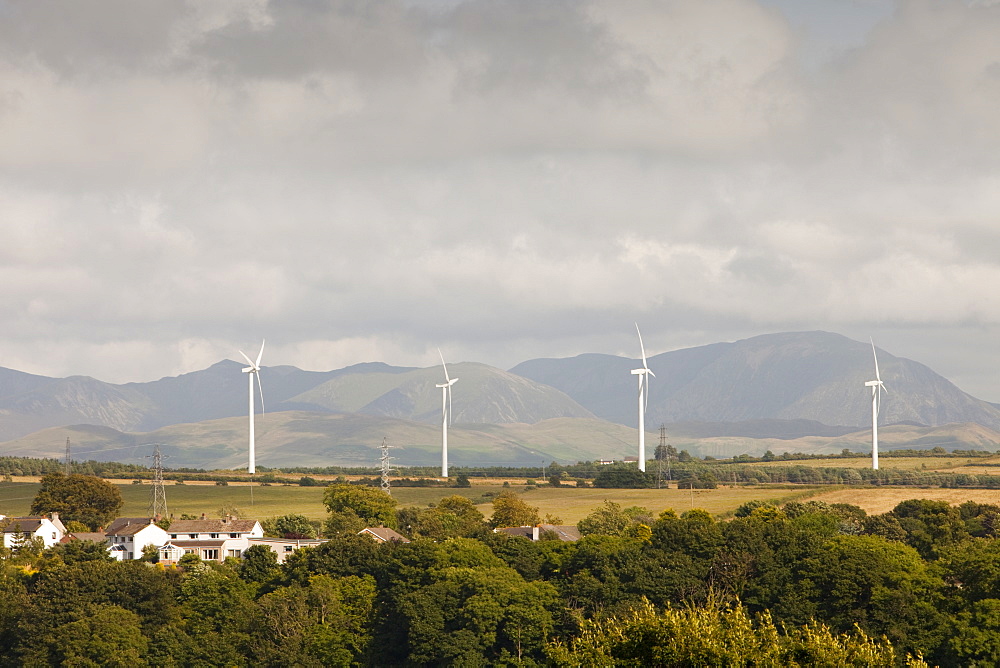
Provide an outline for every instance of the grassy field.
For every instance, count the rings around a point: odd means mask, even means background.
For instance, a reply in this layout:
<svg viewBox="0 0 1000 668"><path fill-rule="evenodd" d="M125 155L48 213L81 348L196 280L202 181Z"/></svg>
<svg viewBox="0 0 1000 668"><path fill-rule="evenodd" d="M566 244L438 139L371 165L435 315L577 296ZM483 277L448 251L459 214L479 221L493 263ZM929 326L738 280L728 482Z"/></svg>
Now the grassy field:
<svg viewBox="0 0 1000 668"><path fill-rule="evenodd" d="M971 473L968 467L979 467L983 473L1000 475L1000 467L983 466L983 464L1000 462L1000 458L910 457L879 457L879 469L899 469L937 471L953 471L960 468L962 473ZM785 466L796 466L844 468L871 468L871 458L826 458L822 459L796 460L778 460L770 462L755 462L749 465L766 467Z"/></svg>
<svg viewBox="0 0 1000 668"><path fill-rule="evenodd" d="M832 503L846 503L859 506L870 514L881 514L891 510L902 501L913 499L927 499L946 502L955 505L968 501L1000 505L1000 490L970 489L918 488L907 487L903 488L880 487L882 488L842 488L818 493L811 499Z"/></svg>
<svg viewBox="0 0 1000 668"><path fill-rule="evenodd" d="M821 486L778 486L722 487L712 490L644 489L640 490L542 487L531 489L516 485L509 488L522 495L525 502L537 507L543 518L547 515L559 518L562 523L574 524L608 500L627 506L643 506L656 513L670 508L680 513L693 508L701 508L717 516L727 516L742 504L753 499L769 500L779 504L794 500L816 499L832 503L848 503L860 506L870 513L884 513L902 501L914 498L940 499L956 505L968 500L1000 505L1000 491L904 487L853 488ZM326 511L322 503L324 487L274 486L252 487L243 485L186 484L166 486L168 510L177 517L183 514L217 516L222 508L237 508L243 516L261 519L291 513L301 514L313 519L325 519ZM485 493L497 493L504 488L498 485L476 485L471 488L394 488L393 495L402 506L425 507L445 496L459 494L480 501ZM0 513L11 516L26 515L39 485L31 482L0 483ZM147 514L151 489L149 485L122 484L119 488L125 501L121 516L143 516ZM477 507L488 517L492 510L489 503L480 503Z"/></svg>
<svg viewBox="0 0 1000 668"><path fill-rule="evenodd" d="M558 488L544 487L528 490L521 486L512 486L526 502L539 508L540 514L558 517L565 523L576 523L608 499L626 506L640 505L658 513L668 508L681 512L693 508L701 508L717 515L729 513L748 500L762 498L781 502L815 494L817 490L810 487L792 489L772 487L747 487L700 490L655 489L629 490ZM166 486L167 503L170 513L217 516L222 508L236 508L246 517L264 518L291 513L302 514L314 520L327 517L322 501L324 487L256 486L252 488L244 485L217 486L213 484L187 484ZM393 495L402 506L427 506L445 496L458 494L478 500L486 493L500 493L502 485L477 485L471 488L394 488ZM27 514L38 483L0 483L0 513L13 516ZM147 513L151 486L125 484L118 486L125 501L121 514L125 516L142 516ZM492 510L489 502L477 506L488 517Z"/></svg>

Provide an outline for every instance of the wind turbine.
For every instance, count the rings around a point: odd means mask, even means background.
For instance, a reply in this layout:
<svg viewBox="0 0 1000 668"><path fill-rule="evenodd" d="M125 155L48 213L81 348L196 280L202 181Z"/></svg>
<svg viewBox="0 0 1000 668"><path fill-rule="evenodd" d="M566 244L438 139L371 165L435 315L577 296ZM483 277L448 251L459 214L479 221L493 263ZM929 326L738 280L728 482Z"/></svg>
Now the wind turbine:
<svg viewBox="0 0 1000 668"><path fill-rule="evenodd" d="M263 397L259 374L262 354L264 347L264 340L255 362L251 361L249 357L241 351L239 351L250 366L242 369L242 372L248 374L249 388L249 450L248 471L251 475L255 473L255 440L254 436L255 416L254 387L254 377L256 376L258 388L261 397L262 413L263 411Z"/></svg>
<svg viewBox="0 0 1000 668"><path fill-rule="evenodd" d="M879 466L878 459L878 442L877 423L880 406L881 391L885 388L880 378L876 355L873 340L869 339L872 343L876 380L864 382L866 387L871 387L872 395L872 464L873 470L878 470Z"/></svg>
<svg viewBox="0 0 1000 668"><path fill-rule="evenodd" d="M645 459L644 419L646 406L648 399L648 376L656 377L648 367L640 332L636 322L636 328L639 339L642 356L643 367L640 369L632 369L631 374L638 376L638 445L639 449L638 460L638 466L639 470L645 472L646 457Z"/></svg>
<svg viewBox="0 0 1000 668"><path fill-rule="evenodd" d="M448 474L447 429L451 420L452 406L452 395L451 386L458 381L458 377L453 379L449 378L446 365L440 349L438 349L439 355L441 359L445 377L445 383L435 385L442 390L442 477L447 478Z"/></svg>

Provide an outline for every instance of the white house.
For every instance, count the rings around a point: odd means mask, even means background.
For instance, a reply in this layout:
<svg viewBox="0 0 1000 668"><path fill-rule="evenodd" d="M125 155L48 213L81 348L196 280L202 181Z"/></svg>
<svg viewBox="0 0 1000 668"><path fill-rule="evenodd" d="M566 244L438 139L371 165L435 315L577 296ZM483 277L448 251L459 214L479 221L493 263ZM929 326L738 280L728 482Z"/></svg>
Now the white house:
<svg viewBox="0 0 1000 668"><path fill-rule="evenodd" d="M169 541L169 534L154 523L155 518L118 518L110 524L105 532L105 539L109 546L109 553L118 560L125 560L140 559L146 546L151 545L159 547Z"/></svg>
<svg viewBox="0 0 1000 668"><path fill-rule="evenodd" d="M284 563L287 558L295 551L303 547L316 547L328 541L321 539L290 539L265 537L267 538L253 538L249 539L249 546L260 545L265 545L271 549L276 555L278 564Z"/></svg>
<svg viewBox="0 0 1000 668"><path fill-rule="evenodd" d="M198 520L174 520L167 531L168 541L160 547L160 562L175 562L184 554L192 553L197 554L204 560L221 561L228 557L240 557L249 545L250 538L263 538L263 528L257 520L246 520L229 517L218 519L207 519L204 515Z"/></svg>
<svg viewBox="0 0 1000 668"><path fill-rule="evenodd" d="M3 529L3 546L9 548L15 548L30 540L37 538L42 540L44 547L48 548L58 543L66 533L66 529L60 520L58 513L54 512L48 517L11 517L4 520L6 524Z"/></svg>

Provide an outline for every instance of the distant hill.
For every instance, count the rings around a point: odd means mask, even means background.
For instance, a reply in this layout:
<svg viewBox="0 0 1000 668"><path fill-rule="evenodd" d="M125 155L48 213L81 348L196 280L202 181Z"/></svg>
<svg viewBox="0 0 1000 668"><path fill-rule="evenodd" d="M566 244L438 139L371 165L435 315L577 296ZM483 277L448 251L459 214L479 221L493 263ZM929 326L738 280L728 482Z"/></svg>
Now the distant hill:
<svg viewBox="0 0 1000 668"><path fill-rule="evenodd" d="M259 419L256 443L258 465L272 467L313 466L378 466L381 439L388 438L396 465L440 465L440 427L419 422L358 414L325 414L301 411L273 412ZM0 452L6 455L62 458L66 437L71 438L74 460L118 461L149 464L144 457L152 452L152 443L160 443L168 467L225 468L246 468L247 455L246 418L237 417L174 425L146 433L124 433L105 427L82 425L47 429L0 445ZM532 424L455 424L449 431L449 458L452 465L537 465L555 460L569 462L601 458L623 458L634 450L635 433L632 429L592 418L556 418Z"/></svg>
<svg viewBox="0 0 1000 668"><path fill-rule="evenodd" d="M870 344L823 332L797 332L768 335L668 352L649 358L652 377L646 421L648 453L652 454L660 423L668 424L667 437L700 448L746 443L776 452L805 446L842 447L866 450L865 438L870 422L870 391L863 385L873 374ZM203 370L143 383L111 384L87 377L48 378L0 368L0 454L17 454L10 449L61 455L68 434L78 455L91 448L104 456L158 440L175 448L174 466L245 466L247 379L242 363L226 360ZM634 454L637 383L629 372L641 362L611 355L587 354L572 358L529 360L507 371L472 362L449 365L449 372L460 381L453 387L453 416L454 462L523 463L546 457L572 461ZM438 463L441 412L441 368L396 367L374 361L322 373L285 366L262 368L265 415L257 425L261 465L285 465L286 461L372 464L373 451L387 434L400 448L394 453L399 464ZM985 428L987 440L1000 426L1000 407L971 397L925 366L880 350L879 361L886 388L880 421L883 426L908 423L915 425L979 424ZM975 437L964 427L952 440L957 448L968 448ZM924 437L910 429L905 432L919 444Z"/></svg>
<svg viewBox="0 0 1000 668"><path fill-rule="evenodd" d="M656 378L651 378L646 426L684 422L722 423L761 420L807 420L827 425L865 426L870 424L870 392L863 384L874 376L871 345L826 332L799 332L764 335L731 343L720 343L665 353L649 358L648 363ZM995 429L1000 428L1000 408L970 396L922 364L879 350L879 365L885 386L880 421L884 424L911 422L927 425L973 422ZM589 354L571 358L530 360L513 367L511 372L560 389L599 417L630 426L637 425L636 380L628 371L641 365L640 361L610 356Z"/></svg>
<svg viewBox="0 0 1000 668"><path fill-rule="evenodd" d="M787 452L799 452L809 454L837 454L846 449L854 452L871 453L871 430L860 430L835 436L802 436L792 439L734 436L693 437L682 434L669 439L671 444L679 450L685 449L695 456L710 456L722 459L744 454L759 457L769 450L776 454ZM947 450L980 450L995 451L1000 443L1000 432L972 423L953 423L939 426L923 426L908 424L898 424L879 428L880 451L899 449L929 450L939 446Z"/></svg>
<svg viewBox="0 0 1000 668"><path fill-rule="evenodd" d="M247 410L247 376L241 372L244 365L227 359L203 370L150 382L117 385L82 376L60 379L40 377L0 368L0 440L14 439L46 428L74 424L87 424L110 427L122 432L148 432L168 426L245 415ZM261 373L265 411L304 410L327 413L355 412L435 423L441 420L441 395L435 384L441 382L441 370L394 367L381 363L367 363L327 372L304 371L290 366L263 367ZM483 364L465 363L449 367L461 380L453 389L453 420L471 423L535 422L558 417L593 417L591 413L558 390Z"/></svg>

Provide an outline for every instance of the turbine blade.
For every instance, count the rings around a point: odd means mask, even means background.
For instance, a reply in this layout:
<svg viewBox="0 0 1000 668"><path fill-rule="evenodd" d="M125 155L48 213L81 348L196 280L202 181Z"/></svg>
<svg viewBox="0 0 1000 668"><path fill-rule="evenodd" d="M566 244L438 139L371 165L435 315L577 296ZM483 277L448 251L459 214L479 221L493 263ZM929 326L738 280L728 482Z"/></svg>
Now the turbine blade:
<svg viewBox="0 0 1000 668"><path fill-rule="evenodd" d="M439 356L441 360L445 375L446 381L450 381L448 374L446 365L444 360L443 355L440 350L440 348L438 348Z"/></svg>
<svg viewBox="0 0 1000 668"><path fill-rule="evenodd" d="M255 377L256 376L261 403L261 413L263 417L264 411L264 404L262 388L259 370L254 373Z"/></svg>
<svg viewBox="0 0 1000 668"><path fill-rule="evenodd" d="M643 365L644 368L648 368L648 367L644 350L644 347L638 325L639 324L635 323L640 345L642 357Z"/></svg>
<svg viewBox="0 0 1000 668"><path fill-rule="evenodd" d="M247 355L240 350L240 353L251 367L255 366L254 365L254 364Z"/></svg>
<svg viewBox="0 0 1000 668"><path fill-rule="evenodd" d="M260 349L259 353L254 364L255 367L259 367L261 360L264 347L265 340L262 340L262 345Z"/></svg>
<svg viewBox="0 0 1000 668"><path fill-rule="evenodd" d="M870 336L871 345L872 343L873 354L875 366L876 376L876 380L880 380L879 370L877 360L877 356L874 345L873 341Z"/></svg>

